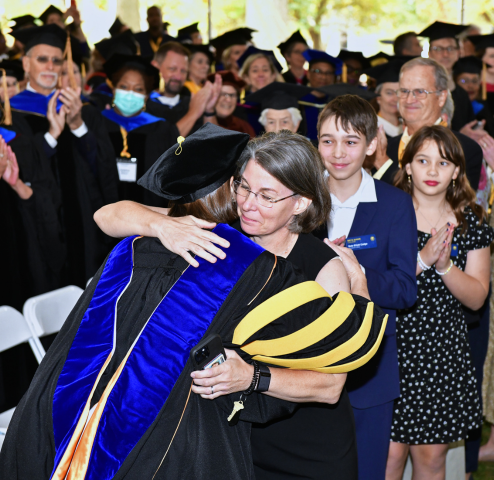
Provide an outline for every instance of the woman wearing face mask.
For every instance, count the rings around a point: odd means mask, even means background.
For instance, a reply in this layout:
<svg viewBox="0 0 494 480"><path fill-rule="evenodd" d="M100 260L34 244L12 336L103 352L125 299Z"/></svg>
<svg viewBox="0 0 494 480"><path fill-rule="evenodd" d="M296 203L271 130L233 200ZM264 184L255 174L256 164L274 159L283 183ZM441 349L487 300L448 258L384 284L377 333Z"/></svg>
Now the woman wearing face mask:
<svg viewBox="0 0 494 480"><path fill-rule="evenodd" d="M197 93L203 86L209 73L213 57L212 53L209 49L209 45L187 45L187 49L191 52L191 56L189 58L189 64L188 79L184 85L190 92L192 94Z"/></svg>
<svg viewBox="0 0 494 480"><path fill-rule="evenodd" d="M150 92L157 88L158 78L158 71L149 62L138 56L115 54L104 64L105 72L112 83L114 92L112 108L103 110L102 114L106 120L106 124L114 150L119 176L119 198L141 202L148 202L156 206L163 206L164 200L150 192L137 185L136 181L151 167L160 154L176 142L180 134L175 124L154 116L145 111L145 105Z"/></svg>
<svg viewBox="0 0 494 480"><path fill-rule="evenodd" d="M237 105L239 94L246 85L244 81L234 73L230 71L222 71L211 75L207 78L214 83L215 79L215 75L220 75L222 79L221 93L215 106L215 115L211 117L206 117L206 121L216 124L227 129L249 134L251 138L255 138L255 132L248 122L234 115Z"/></svg>

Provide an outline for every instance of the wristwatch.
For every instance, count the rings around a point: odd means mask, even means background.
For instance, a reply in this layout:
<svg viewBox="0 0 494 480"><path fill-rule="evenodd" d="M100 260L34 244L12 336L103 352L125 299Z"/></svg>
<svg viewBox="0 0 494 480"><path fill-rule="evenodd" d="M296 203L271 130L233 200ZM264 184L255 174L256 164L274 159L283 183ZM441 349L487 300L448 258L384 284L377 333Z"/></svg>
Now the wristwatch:
<svg viewBox="0 0 494 480"><path fill-rule="evenodd" d="M265 392L269 390L270 383L271 379L271 373L269 368L265 365L259 364L260 375L257 387L255 390L257 392Z"/></svg>
<svg viewBox="0 0 494 480"><path fill-rule="evenodd" d="M216 112L215 111L211 112L207 112L205 111L203 115L206 117L211 117L216 115Z"/></svg>

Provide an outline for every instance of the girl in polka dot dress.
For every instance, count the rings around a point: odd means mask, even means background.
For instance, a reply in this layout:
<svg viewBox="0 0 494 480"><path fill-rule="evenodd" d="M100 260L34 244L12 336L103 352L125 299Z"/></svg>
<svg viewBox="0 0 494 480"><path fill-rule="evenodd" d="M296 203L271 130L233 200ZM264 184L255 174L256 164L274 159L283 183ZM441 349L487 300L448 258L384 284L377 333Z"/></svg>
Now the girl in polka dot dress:
<svg viewBox="0 0 494 480"><path fill-rule="evenodd" d="M417 281L418 297L414 307L397 313L397 336L401 395L395 402L386 480L401 479L407 455L411 453L415 479L439 480L445 478L445 462L448 444L466 438L468 431L479 427L483 421L471 357L462 305L476 311L482 306L488 294L490 274L490 255L489 246L494 237L494 230L485 223L485 211L475 203L476 197L466 178L464 155L459 142L449 129L440 126L424 127L414 134L405 151L395 185L413 195L418 227Z"/></svg>

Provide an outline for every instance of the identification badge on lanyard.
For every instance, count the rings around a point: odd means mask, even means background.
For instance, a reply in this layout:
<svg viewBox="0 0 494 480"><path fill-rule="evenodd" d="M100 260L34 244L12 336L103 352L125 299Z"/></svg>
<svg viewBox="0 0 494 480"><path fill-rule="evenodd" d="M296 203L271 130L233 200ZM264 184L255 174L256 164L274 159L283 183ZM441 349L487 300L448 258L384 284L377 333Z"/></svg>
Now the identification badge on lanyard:
<svg viewBox="0 0 494 480"><path fill-rule="evenodd" d="M136 182L137 178L137 158L127 158L119 157L116 159L119 178L120 181L125 182Z"/></svg>
<svg viewBox="0 0 494 480"><path fill-rule="evenodd" d="M451 247L451 252L450 256L452 257L456 257L458 256L458 252L459 248L458 244L452 244Z"/></svg>
<svg viewBox="0 0 494 480"><path fill-rule="evenodd" d="M353 250L359 250L375 248L377 247L376 235L371 234L371 235L360 236L356 237L349 237L346 241L345 246Z"/></svg>

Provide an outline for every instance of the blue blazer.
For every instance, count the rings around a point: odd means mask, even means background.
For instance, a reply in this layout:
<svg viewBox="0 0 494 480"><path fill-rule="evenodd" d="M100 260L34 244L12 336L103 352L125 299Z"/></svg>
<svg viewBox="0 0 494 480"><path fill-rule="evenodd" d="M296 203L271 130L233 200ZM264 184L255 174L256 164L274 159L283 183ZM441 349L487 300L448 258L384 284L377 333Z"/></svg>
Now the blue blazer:
<svg viewBox="0 0 494 480"><path fill-rule="evenodd" d="M368 408L392 401L400 395L399 384L399 375L396 338L396 310L408 308L415 304L417 296L416 267L417 245L417 227L415 213L411 196L396 188L378 180L374 180L376 190L377 202L362 203L358 205L353 223L348 237L375 235L377 246L373 248L353 251L365 270L371 300L382 308L389 317L382 345L373 359L362 367L350 373L347 380L347 388L352 406L358 408ZM320 229L315 234L320 238L327 238L327 225Z"/></svg>

